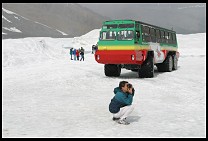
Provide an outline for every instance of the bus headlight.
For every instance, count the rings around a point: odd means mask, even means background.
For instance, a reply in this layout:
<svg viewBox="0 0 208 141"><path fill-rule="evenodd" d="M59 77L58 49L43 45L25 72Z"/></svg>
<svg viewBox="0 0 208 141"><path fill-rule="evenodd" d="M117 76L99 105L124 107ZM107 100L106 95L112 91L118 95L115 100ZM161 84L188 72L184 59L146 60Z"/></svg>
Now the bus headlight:
<svg viewBox="0 0 208 141"><path fill-rule="evenodd" d="M134 60L135 60L135 56L133 55L131 55L131 59Z"/></svg>
<svg viewBox="0 0 208 141"><path fill-rule="evenodd" d="M101 59L100 58L99 54L98 56L97 54L97 60Z"/></svg>

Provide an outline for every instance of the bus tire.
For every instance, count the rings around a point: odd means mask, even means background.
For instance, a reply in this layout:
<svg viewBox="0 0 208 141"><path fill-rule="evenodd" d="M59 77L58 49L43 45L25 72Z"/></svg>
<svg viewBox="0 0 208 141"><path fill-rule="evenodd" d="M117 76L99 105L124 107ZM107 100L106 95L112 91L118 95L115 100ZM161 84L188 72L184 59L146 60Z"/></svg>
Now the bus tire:
<svg viewBox="0 0 208 141"><path fill-rule="evenodd" d="M153 78L154 76L154 62L153 58L154 60L153 56L149 56L145 62L143 62L145 63L141 65L141 67L138 72L139 76L139 78Z"/></svg>
<svg viewBox="0 0 208 141"><path fill-rule="evenodd" d="M107 76L114 77L112 76L116 77L119 77L121 72L121 67L119 65L111 64L105 64L104 67L105 75Z"/></svg>
<svg viewBox="0 0 208 141"><path fill-rule="evenodd" d="M158 70L158 72L171 72L173 68L173 59L171 55L168 55L163 63L159 64L156 65Z"/></svg>
<svg viewBox="0 0 208 141"><path fill-rule="evenodd" d="M138 69L133 69L130 71L134 72L138 72Z"/></svg>
<svg viewBox="0 0 208 141"><path fill-rule="evenodd" d="M173 70L177 70L178 66L178 59L175 53L173 56Z"/></svg>

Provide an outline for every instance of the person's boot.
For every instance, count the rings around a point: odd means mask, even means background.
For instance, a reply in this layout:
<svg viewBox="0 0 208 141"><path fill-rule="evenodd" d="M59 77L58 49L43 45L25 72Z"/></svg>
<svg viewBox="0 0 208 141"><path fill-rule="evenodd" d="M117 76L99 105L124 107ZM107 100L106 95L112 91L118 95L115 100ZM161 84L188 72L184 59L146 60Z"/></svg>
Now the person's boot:
<svg viewBox="0 0 208 141"><path fill-rule="evenodd" d="M121 124L122 124L126 125L131 124L125 120L127 119L126 118L118 120L118 123Z"/></svg>
<svg viewBox="0 0 208 141"><path fill-rule="evenodd" d="M121 118L117 118L113 117L112 119L113 121L117 121Z"/></svg>

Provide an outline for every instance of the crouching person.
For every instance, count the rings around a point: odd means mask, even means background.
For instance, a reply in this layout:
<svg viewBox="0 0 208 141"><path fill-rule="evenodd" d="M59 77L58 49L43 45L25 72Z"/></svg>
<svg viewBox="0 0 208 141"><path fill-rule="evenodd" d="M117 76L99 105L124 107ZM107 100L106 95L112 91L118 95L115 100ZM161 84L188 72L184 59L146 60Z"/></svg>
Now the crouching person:
<svg viewBox="0 0 208 141"><path fill-rule="evenodd" d="M118 122L120 124L124 124L126 125L131 124L125 120L132 112L134 108L134 106L132 105L134 93L135 91L132 85L126 81L122 81L119 83L119 87L114 88L114 91L115 95L111 100L110 104L109 105L109 110L113 115L113 120Z"/></svg>

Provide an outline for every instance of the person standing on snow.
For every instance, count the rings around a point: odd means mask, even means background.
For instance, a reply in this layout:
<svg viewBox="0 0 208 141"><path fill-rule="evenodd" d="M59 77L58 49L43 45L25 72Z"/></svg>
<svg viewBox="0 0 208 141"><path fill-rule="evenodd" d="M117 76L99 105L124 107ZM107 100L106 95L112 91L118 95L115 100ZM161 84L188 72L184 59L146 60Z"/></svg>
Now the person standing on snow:
<svg viewBox="0 0 208 141"><path fill-rule="evenodd" d="M114 91L115 95L111 100L110 104L109 105L109 110L113 115L113 120L119 122L117 123L122 124L126 125L131 124L125 120L130 115L134 108L134 106L132 105L134 93L135 91L132 85L126 81L122 81L119 83L119 87L114 88Z"/></svg>
<svg viewBox="0 0 208 141"><path fill-rule="evenodd" d="M73 48L70 48L70 52L71 60L74 60L72 58L73 52Z"/></svg>
<svg viewBox="0 0 208 141"><path fill-rule="evenodd" d="M79 60L80 50L81 49L77 50L76 51L77 60Z"/></svg>
<svg viewBox="0 0 208 141"><path fill-rule="evenodd" d="M73 51L74 59L76 62L76 56L77 58L76 54L76 50L75 47Z"/></svg>
<svg viewBox="0 0 208 141"><path fill-rule="evenodd" d="M95 45L92 45L92 55L95 51Z"/></svg>
<svg viewBox="0 0 208 141"><path fill-rule="evenodd" d="M80 61L83 60L84 62L84 50L82 46L80 52L81 57Z"/></svg>

